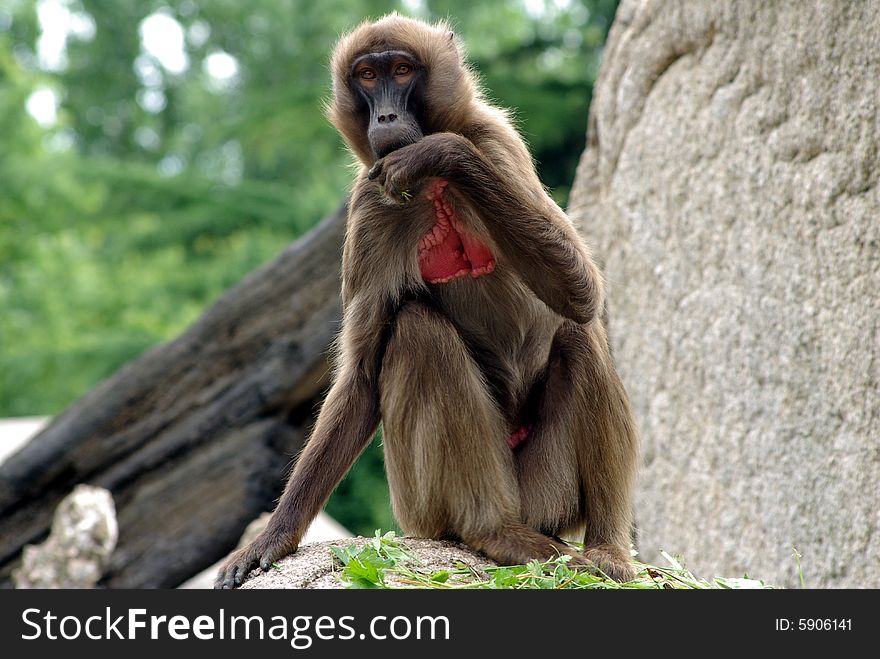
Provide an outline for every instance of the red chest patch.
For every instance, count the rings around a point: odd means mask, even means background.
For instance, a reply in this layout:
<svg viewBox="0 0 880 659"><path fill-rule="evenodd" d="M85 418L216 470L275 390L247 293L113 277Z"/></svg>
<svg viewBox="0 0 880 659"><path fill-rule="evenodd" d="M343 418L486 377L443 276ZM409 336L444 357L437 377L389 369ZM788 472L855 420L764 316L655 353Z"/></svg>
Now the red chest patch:
<svg viewBox="0 0 880 659"><path fill-rule="evenodd" d="M436 221L432 228L419 242L419 265L422 276L429 283L445 283L469 275L474 278L491 273L496 265L495 258L487 246L476 237L466 231L457 218L451 206L444 198L443 194L448 181L438 180L427 192L426 197L433 202Z"/></svg>
<svg viewBox="0 0 880 659"><path fill-rule="evenodd" d="M531 430L531 426L521 426L511 434L507 439L507 444L510 449L513 450L527 440Z"/></svg>

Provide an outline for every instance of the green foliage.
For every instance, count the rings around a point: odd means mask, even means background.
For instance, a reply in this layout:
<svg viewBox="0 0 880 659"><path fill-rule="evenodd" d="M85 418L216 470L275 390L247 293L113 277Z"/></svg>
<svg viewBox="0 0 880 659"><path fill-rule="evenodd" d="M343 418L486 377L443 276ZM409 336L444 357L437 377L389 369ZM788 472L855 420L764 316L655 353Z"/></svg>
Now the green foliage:
<svg viewBox="0 0 880 659"><path fill-rule="evenodd" d="M405 562L414 560L411 554L396 539L395 531L390 531L384 534L377 530L369 543L358 549L354 544L346 548L331 546L330 550L343 566L341 577L350 588L378 588L386 587L385 578L386 571L391 570Z"/></svg>
<svg viewBox="0 0 880 659"><path fill-rule="evenodd" d="M569 3L546 2L543 12L528 13L523 2L512 0L454 3L447 0L327 0L323 2L204 0L61 0L67 24L79 26L67 36L64 57L54 63L41 58L39 46L43 29L36 9L45 9L45 0L6 0L0 6L0 305L0 416L55 414L141 352L180 333L220 293L272 257L336 206L350 183L350 159L321 109L329 90L328 54L339 34L361 20L397 9L429 19L447 16L469 46L471 58L494 99L514 109L551 192L564 204L584 142L588 103L604 38L617 0L573 0ZM391 523L379 444L375 442L330 503L331 513L356 532ZM184 62L167 66L145 49L141 34L145 19L158 14L174 21L182 32ZM35 90L51 90L58 100L57 121L40 127L24 108ZM223 78L210 74L218 58L234 65Z"/></svg>
<svg viewBox="0 0 880 659"><path fill-rule="evenodd" d="M669 566L661 567L635 562L637 574L633 580L625 583L617 583L596 570L569 567L570 556L562 556L546 561L532 561L525 565L480 568L460 563L451 570L432 571L425 569L423 565L392 532L384 533L377 529L371 541L362 547L351 545L345 548L330 546L331 553L340 561L342 568L338 578L349 588L501 589L744 589L769 588L764 582L746 577L740 578L728 578L716 577L710 581L699 579L683 566L681 560L661 551Z"/></svg>

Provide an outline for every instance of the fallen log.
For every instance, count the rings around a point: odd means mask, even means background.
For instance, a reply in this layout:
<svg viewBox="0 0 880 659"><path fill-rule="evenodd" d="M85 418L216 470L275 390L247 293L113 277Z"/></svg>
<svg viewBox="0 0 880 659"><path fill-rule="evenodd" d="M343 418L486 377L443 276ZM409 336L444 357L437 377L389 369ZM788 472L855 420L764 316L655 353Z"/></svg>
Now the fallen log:
<svg viewBox="0 0 880 659"><path fill-rule="evenodd" d="M56 505L80 482L107 488L113 495L119 521L119 543L101 583L108 587L173 587L226 554L236 543L247 523L272 506L282 487L287 466L303 442L328 379L327 349L340 324L339 269L345 221L344 204L276 258L224 294L179 338L144 353L55 418L48 427L0 466L0 583L6 586L24 545L46 537Z"/></svg>

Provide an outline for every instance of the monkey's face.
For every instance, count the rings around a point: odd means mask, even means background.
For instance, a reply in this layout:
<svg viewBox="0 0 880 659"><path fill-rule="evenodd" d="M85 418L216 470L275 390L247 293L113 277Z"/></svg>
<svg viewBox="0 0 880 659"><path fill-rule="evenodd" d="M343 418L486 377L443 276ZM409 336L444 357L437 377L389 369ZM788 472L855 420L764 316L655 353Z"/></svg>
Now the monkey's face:
<svg viewBox="0 0 880 659"><path fill-rule="evenodd" d="M388 50L363 55L355 59L351 67L349 82L359 101L360 116L365 120L368 141L376 157L381 158L397 149L420 140L424 135L419 121L423 113L425 81L425 68L409 53L399 50Z"/></svg>

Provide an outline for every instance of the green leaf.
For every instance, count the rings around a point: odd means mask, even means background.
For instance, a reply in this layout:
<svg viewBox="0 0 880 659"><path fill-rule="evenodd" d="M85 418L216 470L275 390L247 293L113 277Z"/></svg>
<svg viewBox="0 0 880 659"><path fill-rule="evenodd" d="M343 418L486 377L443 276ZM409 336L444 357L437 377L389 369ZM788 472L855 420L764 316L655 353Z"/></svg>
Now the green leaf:
<svg viewBox="0 0 880 659"><path fill-rule="evenodd" d="M336 546L331 546L330 549L331 553L338 559L343 566L347 566L350 560L350 555L349 551L348 551Z"/></svg>

